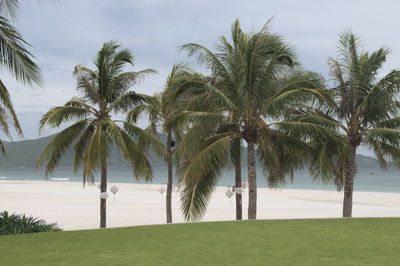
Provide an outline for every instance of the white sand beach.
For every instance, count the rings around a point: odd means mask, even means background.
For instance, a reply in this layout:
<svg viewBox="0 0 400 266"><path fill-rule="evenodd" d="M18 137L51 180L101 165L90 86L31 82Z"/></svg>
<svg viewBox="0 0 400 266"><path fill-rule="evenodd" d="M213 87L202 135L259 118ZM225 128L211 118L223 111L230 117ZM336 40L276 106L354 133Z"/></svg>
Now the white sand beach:
<svg viewBox="0 0 400 266"><path fill-rule="evenodd" d="M57 222L60 227L66 230L99 228L99 189L95 186L88 186L83 189L82 184L77 182L33 181L21 181L1 180L0 185L0 211L5 210L39 217L49 222ZM318 218L328 218L341 217L343 194L335 191L319 190L298 190L288 189L274 190L263 188L258 188L258 219ZM160 185L142 184L110 183L109 188L114 184L120 188L115 197L110 193L107 209L107 227L117 227L165 223L165 192L162 196L159 191ZM400 193L354 192L353 217L400 217ZM202 221L235 220L235 202L233 196L230 201L225 195L226 187L218 187L209 203L208 210ZM179 193L173 192L173 222L184 222L179 206ZM244 198L244 218L247 218L247 196L245 193Z"/></svg>

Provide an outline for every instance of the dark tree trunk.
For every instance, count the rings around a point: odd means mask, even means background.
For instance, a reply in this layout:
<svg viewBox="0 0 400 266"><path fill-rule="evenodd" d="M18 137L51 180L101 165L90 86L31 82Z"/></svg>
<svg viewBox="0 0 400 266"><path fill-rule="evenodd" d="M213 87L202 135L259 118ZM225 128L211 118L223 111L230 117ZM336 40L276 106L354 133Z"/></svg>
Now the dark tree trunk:
<svg viewBox="0 0 400 266"><path fill-rule="evenodd" d="M257 191L256 174L255 157L254 142L252 141L248 141L248 147L247 151L248 151L247 157L248 171L249 193L248 215L248 219L256 219L257 209Z"/></svg>
<svg viewBox="0 0 400 266"><path fill-rule="evenodd" d="M172 167L171 148L171 143L172 135L170 131L168 134L167 143L168 161L167 160L168 168L168 181L167 185L166 204L166 215L167 223L172 223L172 210L171 206L172 188L173 179L172 172Z"/></svg>
<svg viewBox="0 0 400 266"><path fill-rule="evenodd" d="M106 199L101 199L100 202L100 228L106 228ZM106 164L102 164L101 167L101 181L100 188L101 192L106 192L107 190L107 168Z"/></svg>
<svg viewBox="0 0 400 266"><path fill-rule="evenodd" d="M239 157L238 155L239 160L236 162L235 167L235 187L237 188L242 186L241 181L241 166L240 153L240 149L239 152ZM236 220L242 220L242 194L236 194Z"/></svg>
<svg viewBox="0 0 400 266"><path fill-rule="evenodd" d="M356 152L356 148L354 145L350 145L350 149L348 157L346 161L345 172L344 194L343 207L343 217L352 217L353 193L353 189L354 179L356 172L356 165L355 160Z"/></svg>

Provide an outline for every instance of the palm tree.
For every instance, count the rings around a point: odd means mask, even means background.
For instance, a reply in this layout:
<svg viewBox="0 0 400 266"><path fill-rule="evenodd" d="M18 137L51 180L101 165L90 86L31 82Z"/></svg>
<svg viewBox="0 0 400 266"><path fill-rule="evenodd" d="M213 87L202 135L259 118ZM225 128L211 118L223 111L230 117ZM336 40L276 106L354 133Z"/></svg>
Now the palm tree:
<svg viewBox="0 0 400 266"><path fill-rule="evenodd" d="M374 151L383 168L387 168L387 159L391 160L400 166L400 120L398 94L400 90L400 71L394 69L384 76L379 72L385 62L390 50L386 48L381 48L371 53L361 50L359 38L349 31L339 35L339 56L337 60L330 58L328 62L336 86L331 89L334 94L335 104L323 113L317 113L322 117L335 123L344 135L348 152L336 159L335 172L336 184L338 189L344 188L343 217L352 217L353 192L354 178L356 174L356 165L355 158L357 148L361 145L365 145Z"/></svg>
<svg viewBox="0 0 400 266"><path fill-rule="evenodd" d="M0 5L0 66L7 69L17 80L27 85L31 85L34 83L40 85L42 80L39 68L33 61L33 56L27 49L28 43L24 41L21 35L9 22L5 16L9 16L14 17L16 8L15 1L9 0L1 0ZM0 128L7 137L11 138L10 129L10 125L14 128L19 135L23 136L22 130L12 104L8 90L6 86L0 79ZM0 148L3 154L5 154L5 147L0 139Z"/></svg>
<svg viewBox="0 0 400 266"><path fill-rule="evenodd" d="M172 223L172 212L171 203L173 179L173 164L172 160L173 154L172 148L174 145L173 137L176 139L182 135L182 127L172 128L167 128L166 125L177 114L182 110L182 104L176 99L172 99L171 96L180 83L186 79L190 74L190 70L183 64L175 64L173 67L171 72L167 78L164 90L162 94L155 94L150 101L144 102L134 107L127 115L127 123L136 123L141 114L147 115L150 123L148 130L152 135L159 139L158 129L161 128L166 135L167 133L167 140L165 148L167 151L167 158L166 158L168 169L166 204L166 219L167 223Z"/></svg>
<svg viewBox="0 0 400 266"><path fill-rule="evenodd" d="M157 140L133 124L111 118L112 114L127 110L147 99L147 97L128 90L146 76L156 72L150 68L137 72L122 72L127 65L134 66L133 56L128 49L121 49L117 43L111 41L104 44L102 48L98 53L94 63L97 70L92 70L81 65L75 66L74 73L77 80L77 88L81 95L70 100L63 106L55 107L44 114L40 122L40 131L44 126L58 127L63 123L76 121L52 138L42 153L38 161L38 166L46 165L46 176L54 170L62 156L66 152L73 146L74 154L74 172L78 171L83 164L83 183L94 183L94 171L101 168L101 181L100 188L102 193L107 192L107 164L110 144L114 143L118 147L125 159L131 163L134 174L137 178L142 177L150 181L152 177L152 169L146 157L132 136L139 136L154 144L153 147L159 147L160 154L163 150L157 144ZM100 228L106 227L106 198L102 197L100 203Z"/></svg>
<svg viewBox="0 0 400 266"><path fill-rule="evenodd" d="M259 32L252 34L244 33L241 29L238 20L232 25L232 43L222 36L216 53L203 46L193 43L183 45L182 49L188 51L189 56L198 56L199 62L206 65L212 74L213 80L201 82L187 82L177 93L196 93L209 95L211 103L219 107L219 112L189 112L180 114L182 121L190 119L201 125L193 132L194 138L185 137L179 152L192 155L184 164L179 173L180 179L186 185L182 198L182 208L186 219L192 219L202 215L218 178L221 174L221 169L226 166L228 155L233 153L232 143L236 143L236 151L243 139L247 144L247 158L249 189L248 219L256 219L257 203L256 162L255 147L258 146L259 158L272 186L291 174L295 168L304 167L306 162L304 154L312 152L312 146L304 140L311 139L315 140L334 136L315 123L278 120L284 116L291 104L305 104L314 100L323 101L328 97L322 88L320 76L297 67L290 48L279 35L270 33L267 23ZM203 132L214 124L221 125L212 132ZM303 133L302 139L292 136L293 131Z"/></svg>

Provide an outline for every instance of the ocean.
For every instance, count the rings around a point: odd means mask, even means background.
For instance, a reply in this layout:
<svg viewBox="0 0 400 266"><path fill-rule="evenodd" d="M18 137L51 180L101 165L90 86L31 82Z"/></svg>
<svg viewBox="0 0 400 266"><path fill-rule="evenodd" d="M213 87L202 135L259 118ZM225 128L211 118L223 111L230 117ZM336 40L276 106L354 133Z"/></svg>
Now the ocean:
<svg viewBox="0 0 400 266"><path fill-rule="evenodd" d="M385 171L379 169L359 169L355 180L354 191L366 191L383 192L400 193L400 171L393 168ZM78 182L82 182L82 173L74 174L72 167L67 167L57 168L52 176L46 178L43 169L18 167L20 168L0 168L0 180L33 180L42 181L47 180L53 182L67 181ZM324 190L336 190L332 184L324 185L319 182L314 182L306 172L295 173L293 182L282 185L278 188L301 189ZM147 183L143 180L136 180L133 176L132 172L129 167L110 167L108 170L108 183ZM166 184L167 180L167 171L166 167L153 167L153 184ZM217 184L220 186L232 186L234 183L234 171L225 171ZM261 188L267 188L267 183L261 169L257 169L257 185ZM242 176L243 181L247 181L247 169L243 169ZM95 183L99 182L99 172L95 176Z"/></svg>

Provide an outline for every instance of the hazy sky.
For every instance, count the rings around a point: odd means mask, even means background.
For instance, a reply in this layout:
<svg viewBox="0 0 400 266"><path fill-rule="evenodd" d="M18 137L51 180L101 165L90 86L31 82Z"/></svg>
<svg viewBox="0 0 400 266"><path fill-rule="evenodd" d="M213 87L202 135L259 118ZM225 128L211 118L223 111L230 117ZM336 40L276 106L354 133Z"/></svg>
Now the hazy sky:
<svg viewBox="0 0 400 266"><path fill-rule="evenodd" d="M51 107L62 104L76 94L75 83L72 73L74 65L82 63L90 67L97 51L101 48L102 43L109 40L115 40L132 51L135 57L136 70L150 67L158 70L159 74L152 77L134 90L150 94L162 89L164 81L173 64L187 59L186 54L179 54L177 47L187 42L197 42L213 48L219 35L229 35L231 23L238 17L245 31L258 31L268 19L275 16L272 25L272 30L281 34L294 47L300 62L309 69L319 72L328 78L328 71L326 63L328 56L335 56L338 33L349 28L361 37L366 50L373 50L383 46L391 47L392 52L384 69L384 73L394 68L400 68L400 34L398 34L400 1L357 1L353 0L341 1L282 0L254 1L210 0L196 1L149 0L121 0L117 1L105 0L60 0L54 2L45 0L39 5L34 1L26 1L19 13L15 24L24 37L32 46L32 51L43 72L45 83L43 88L27 88L17 83L3 70L1 77L9 89L27 139L37 137L37 124L41 115ZM44 135L53 132L47 130Z"/></svg>

